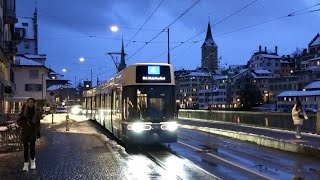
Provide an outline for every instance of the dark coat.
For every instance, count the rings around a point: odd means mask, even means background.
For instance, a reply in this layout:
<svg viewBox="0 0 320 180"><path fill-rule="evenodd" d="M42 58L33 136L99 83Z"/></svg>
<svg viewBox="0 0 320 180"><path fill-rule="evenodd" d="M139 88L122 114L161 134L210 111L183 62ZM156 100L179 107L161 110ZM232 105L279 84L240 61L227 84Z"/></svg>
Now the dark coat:
<svg viewBox="0 0 320 180"><path fill-rule="evenodd" d="M28 115L25 115L23 111L20 113L19 122L19 127L20 125L22 129L21 132L21 140L22 142L26 142L35 141L38 137L39 139L41 113L36 109L32 118L33 119L28 119Z"/></svg>

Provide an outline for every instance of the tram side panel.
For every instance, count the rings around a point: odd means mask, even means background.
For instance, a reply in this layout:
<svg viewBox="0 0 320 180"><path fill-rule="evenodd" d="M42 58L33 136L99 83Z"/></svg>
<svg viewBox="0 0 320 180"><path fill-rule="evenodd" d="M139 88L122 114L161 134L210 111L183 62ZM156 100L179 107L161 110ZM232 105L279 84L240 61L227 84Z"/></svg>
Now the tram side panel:
<svg viewBox="0 0 320 180"><path fill-rule="evenodd" d="M112 115L111 117L112 111L111 107L112 99L112 94L110 93L106 93L105 96L105 110L106 108L104 115L105 113L105 128L109 130L109 132L112 132L112 126L111 119Z"/></svg>

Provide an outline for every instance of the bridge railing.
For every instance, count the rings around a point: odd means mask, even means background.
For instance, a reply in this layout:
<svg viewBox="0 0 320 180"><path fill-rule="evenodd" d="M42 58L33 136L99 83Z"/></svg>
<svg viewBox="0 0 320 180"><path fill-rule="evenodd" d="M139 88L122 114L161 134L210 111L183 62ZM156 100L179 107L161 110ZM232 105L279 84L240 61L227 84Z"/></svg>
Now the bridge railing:
<svg viewBox="0 0 320 180"><path fill-rule="evenodd" d="M267 112L257 112L239 111L235 111L205 110L197 110L183 109L179 109L179 118L189 118L202 119L227 122L252 125L256 126L265 127L269 127L283 129L294 130L295 128L293 124L291 113ZM318 120L319 123L317 124L317 113L307 113L309 119L304 121L303 126L303 131L307 132L316 133L320 134L320 119ZM320 118L320 114L318 110L319 118ZM317 125L319 126L317 129Z"/></svg>

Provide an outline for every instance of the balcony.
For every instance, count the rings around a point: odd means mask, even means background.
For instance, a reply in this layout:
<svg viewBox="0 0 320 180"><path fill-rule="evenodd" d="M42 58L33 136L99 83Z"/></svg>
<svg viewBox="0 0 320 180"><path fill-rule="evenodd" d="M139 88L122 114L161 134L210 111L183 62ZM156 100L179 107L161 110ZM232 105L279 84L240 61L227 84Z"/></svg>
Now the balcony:
<svg viewBox="0 0 320 180"><path fill-rule="evenodd" d="M15 0L5 0L4 15L4 23L7 24L14 24L18 22L18 20L16 16Z"/></svg>
<svg viewBox="0 0 320 180"><path fill-rule="evenodd" d="M3 50L4 54L10 56L14 56L16 54L17 50L16 44L11 41L6 41L5 43L4 41Z"/></svg>

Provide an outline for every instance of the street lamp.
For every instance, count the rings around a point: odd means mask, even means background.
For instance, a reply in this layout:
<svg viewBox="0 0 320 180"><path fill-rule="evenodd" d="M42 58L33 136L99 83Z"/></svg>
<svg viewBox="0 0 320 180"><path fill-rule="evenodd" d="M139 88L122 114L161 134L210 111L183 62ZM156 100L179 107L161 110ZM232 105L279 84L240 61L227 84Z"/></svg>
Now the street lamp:
<svg viewBox="0 0 320 180"><path fill-rule="evenodd" d="M113 32L117 32L119 29L119 27L115 25L112 25L110 28L111 31Z"/></svg>

